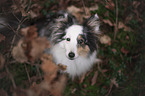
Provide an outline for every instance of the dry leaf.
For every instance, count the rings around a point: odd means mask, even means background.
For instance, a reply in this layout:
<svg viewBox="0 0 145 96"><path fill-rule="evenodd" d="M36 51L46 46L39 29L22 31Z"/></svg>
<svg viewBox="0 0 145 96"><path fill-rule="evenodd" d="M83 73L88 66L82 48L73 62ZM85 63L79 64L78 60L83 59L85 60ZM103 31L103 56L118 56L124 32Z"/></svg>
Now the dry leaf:
<svg viewBox="0 0 145 96"><path fill-rule="evenodd" d="M48 40L44 37L41 38L39 37L31 41L32 47L30 53L29 53L33 60L35 60L39 58L40 57L42 57L40 56L44 53L43 52L45 49L50 47L49 44Z"/></svg>
<svg viewBox="0 0 145 96"><path fill-rule="evenodd" d="M109 24L109 26L114 26L116 24L112 23L108 18L107 20L103 19L103 21L105 24Z"/></svg>
<svg viewBox="0 0 145 96"><path fill-rule="evenodd" d="M0 35L0 42L4 40L5 40L5 36L1 34Z"/></svg>
<svg viewBox="0 0 145 96"><path fill-rule="evenodd" d="M125 54L126 55L130 52L123 47L121 48L121 52Z"/></svg>
<svg viewBox="0 0 145 96"><path fill-rule="evenodd" d="M118 51L116 49L112 49L112 52L115 53Z"/></svg>
<svg viewBox="0 0 145 96"><path fill-rule="evenodd" d="M17 46L14 47L12 51L12 55L15 60L22 63L24 62L28 62L26 61L28 60L22 47L23 41L24 40L20 40L17 45Z"/></svg>
<svg viewBox="0 0 145 96"><path fill-rule="evenodd" d="M141 4L140 1L133 1L133 7L136 8Z"/></svg>
<svg viewBox="0 0 145 96"><path fill-rule="evenodd" d="M111 79L111 84L116 85L114 86L118 87L118 83L116 82L116 78L112 78L114 79Z"/></svg>
<svg viewBox="0 0 145 96"><path fill-rule="evenodd" d="M52 60L51 58L53 57L51 55L43 54L41 58L42 62L41 68L44 73L45 73L44 80L48 82L52 81L57 75L58 67Z"/></svg>
<svg viewBox="0 0 145 96"><path fill-rule="evenodd" d="M89 8L90 11L95 11L99 9L97 8L99 8L97 4Z"/></svg>
<svg viewBox="0 0 145 96"><path fill-rule="evenodd" d="M5 60L2 54L0 52L0 68L1 70L4 66Z"/></svg>
<svg viewBox="0 0 145 96"><path fill-rule="evenodd" d="M98 71L96 71L91 81L91 84L92 86L96 83L98 75Z"/></svg>
<svg viewBox="0 0 145 96"><path fill-rule="evenodd" d="M104 36L100 37L100 41L102 44L106 44L110 45L111 41L111 38L107 35L102 35Z"/></svg>
<svg viewBox="0 0 145 96"><path fill-rule="evenodd" d="M25 28L21 28L21 33L24 37L25 35L25 38L29 39L27 38L32 39L33 39L39 36L38 35L37 29L35 25L31 26Z"/></svg>
<svg viewBox="0 0 145 96"><path fill-rule="evenodd" d="M119 22L118 27L118 29L124 28L125 31L131 31L130 27L127 27L127 26L122 23L124 22Z"/></svg>
<svg viewBox="0 0 145 96"><path fill-rule="evenodd" d="M0 96L8 96L7 92L3 89L0 89Z"/></svg>
<svg viewBox="0 0 145 96"><path fill-rule="evenodd" d="M55 82L52 87L50 91L53 95L54 96L62 96L62 94L64 90L66 84L66 80L67 80L65 75L61 75L58 80L58 81Z"/></svg>
<svg viewBox="0 0 145 96"><path fill-rule="evenodd" d="M49 41L44 37L38 37L37 29L36 26L28 26L30 27L22 28L21 31L22 35L24 35L24 38L19 41L17 46L14 47L12 53L13 57L18 61L21 62L25 62L29 60L32 62L33 62L38 59L40 58L43 53L43 52L46 48L50 48Z"/></svg>
<svg viewBox="0 0 145 96"><path fill-rule="evenodd" d="M80 84L83 83L83 82L85 78L86 74L84 73L80 78L79 82Z"/></svg>
<svg viewBox="0 0 145 96"><path fill-rule="evenodd" d="M77 20L81 23L82 23L84 18L85 18L85 19L90 17L91 16L90 9L86 7L84 8L85 7L79 8L78 8L74 6L71 6L67 8L67 11L76 17Z"/></svg>
<svg viewBox="0 0 145 96"><path fill-rule="evenodd" d="M113 10L115 9L115 5L113 1L112 0L108 0L107 2L106 0L106 5L104 6L108 9Z"/></svg>

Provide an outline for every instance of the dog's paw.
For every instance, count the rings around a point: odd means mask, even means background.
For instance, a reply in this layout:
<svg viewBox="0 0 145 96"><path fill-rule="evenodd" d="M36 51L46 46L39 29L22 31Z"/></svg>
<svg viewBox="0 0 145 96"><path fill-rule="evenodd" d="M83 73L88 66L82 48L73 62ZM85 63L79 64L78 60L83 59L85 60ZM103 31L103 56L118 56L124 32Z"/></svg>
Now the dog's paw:
<svg viewBox="0 0 145 96"><path fill-rule="evenodd" d="M58 64L59 69L62 69L60 70L65 71L67 67L67 66L62 64Z"/></svg>

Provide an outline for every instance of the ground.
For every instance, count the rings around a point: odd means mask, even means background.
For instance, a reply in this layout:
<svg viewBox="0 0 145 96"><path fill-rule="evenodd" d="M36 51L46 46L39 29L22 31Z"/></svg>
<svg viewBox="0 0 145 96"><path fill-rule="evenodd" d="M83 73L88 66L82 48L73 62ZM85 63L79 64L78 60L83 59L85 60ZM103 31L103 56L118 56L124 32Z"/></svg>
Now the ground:
<svg viewBox="0 0 145 96"><path fill-rule="evenodd" d="M145 14L144 10L145 4L144 0L126 0L128 1L120 0L76 0L72 1L68 0L60 0L60 3L56 0L49 0L51 1L43 0L14 0L10 1L4 0L0 2L1 7L0 11L2 16L9 19L9 23L8 28L0 29L0 96L12 96L12 94L15 93L13 96L26 96L27 90L33 90L32 93L36 91L37 87L40 87L44 90L39 93L35 92L39 96L43 93L43 96L46 96L51 93L55 96L59 94L54 94L55 90L46 89L41 86L45 81L50 82L50 78L56 81L51 83L49 86L56 87L58 83L64 90L58 91L63 96L79 96L119 96L145 96L145 70L144 72L145 64L145 52L145 38L144 40L145 32L144 34L145 26ZM81 23L85 19L94 14L97 13L100 19L101 23L100 29L103 33L100 37L98 57L103 62L95 64L91 70L82 78L77 78L73 81L67 77L67 83L64 81L66 80L64 76L56 75L57 74L49 75L47 74L47 70L45 70L45 62L51 62L50 56L46 56L50 61L41 58L35 61L36 56L30 56L30 53L33 48L29 47L26 48L30 52L25 53L26 57L31 61L23 62L17 62L18 58L13 57L12 49L16 46L18 47L17 43L23 38L30 40L24 40L26 44L35 43L36 39L34 40L35 36L39 41L44 41L44 38L39 39L39 36L36 35L42 27L48 24L51 19L55 18L56 14L59 10L67 10L75 16ZM30 29L29 30L33 30L31 35L21 34L21 29L26 27ZM42 49L46 47L47 42L45 42ZM65 66L58 66L62 68L60 69L65 69ZM54 65L54 69L59 70ZM48 93L46 90L52 91ZM21 92L26 94L18 94ZM53 78L56 76L57 78ZM24 31L29 32L31 31Z"/></svg>

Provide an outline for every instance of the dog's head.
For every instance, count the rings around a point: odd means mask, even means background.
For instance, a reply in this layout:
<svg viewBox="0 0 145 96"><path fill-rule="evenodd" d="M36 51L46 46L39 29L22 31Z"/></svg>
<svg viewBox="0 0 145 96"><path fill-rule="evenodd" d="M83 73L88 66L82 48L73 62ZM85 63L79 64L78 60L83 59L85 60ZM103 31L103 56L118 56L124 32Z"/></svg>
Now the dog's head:
<svg viewBox="0 0 145 96"><path fill-rule="evenodd" d="M98 34L100 34L99 27L99 19L97 14L93 16L88 19L82 24L78 24L76 19L71 15L67 13L65 13L64 16L59 18L54 21L49 29L50 30L52 31L51 38L51 40L53 44L57 44L59 43L61 47L65 49L65 51L66 57L72 60L80 56L87 56L92 53L96 50L97 50L97 46Z"/></svg>

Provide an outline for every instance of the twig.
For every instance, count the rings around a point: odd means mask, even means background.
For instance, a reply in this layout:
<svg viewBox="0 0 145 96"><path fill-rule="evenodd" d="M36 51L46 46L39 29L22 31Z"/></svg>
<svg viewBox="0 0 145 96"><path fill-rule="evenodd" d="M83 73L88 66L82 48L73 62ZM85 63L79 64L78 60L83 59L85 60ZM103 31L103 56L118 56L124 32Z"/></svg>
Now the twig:
<svg viewBox="0 0 145 96"><path fill-rule="evenodd" d="M37 71L38 75L42 81L42 77L41 74L39 70L39 64L36 64Z"/></svg>
<svg viewBox="0 0 145 96"><path fill-rule="evenodd" d="M28 70L26 66L26 64L24 64L27 75L29 83L31 84L31 81L30 76Z"/></svg>
<svg viewBox="0 0 145 96"><path fill-rule="evenodd" d="M114 36L114 41L116 38L116 36L118 32L118 4L117 0L116 1L116 21L115 28L114 33L115 31Z"/></svg>
<svg viewBox="0 0 145 96"><path fill-rule="evenodd" d="M18 88L17 87L15 83L15 81L11 73L10 73L8 68L7 65L5 65L6 71L8 74L8 75L12 82L14 89Z"/></svg>
<svg viewBox="0 0 145 96"><path fill-rule="evenodd" d="M86 9L85 5L84 0L81 0L83 5L83 10L84 8L85 15L87 15L86 11L85 7Z"/></svg>

